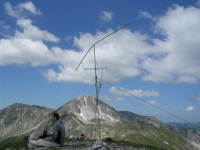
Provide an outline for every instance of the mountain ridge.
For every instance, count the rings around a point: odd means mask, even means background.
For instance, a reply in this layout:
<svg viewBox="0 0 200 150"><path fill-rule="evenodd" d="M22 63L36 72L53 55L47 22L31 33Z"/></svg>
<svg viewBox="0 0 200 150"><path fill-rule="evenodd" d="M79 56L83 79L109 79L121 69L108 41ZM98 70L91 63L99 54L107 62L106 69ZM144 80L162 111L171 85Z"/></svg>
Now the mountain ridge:
<svg viewBox="0 0 200 150"><path fill-rule="evenodd" d="M96 110L96 99L93 97L88 95L86 96L81 95L61 106L59 109L55 110L44 107L32 105L32 106L29 105L16 103L7 107L0 111L0 129L7 137L18 136L26 133L30 133L30 137L33 139L38 137L44 129L51 131L52 129L52 125L49 119L49 114L53 112L58 112L65 126L67 136L73 135L80 136L81 132L88 136L95 139L96 133L90 132L95 130L98 131L98 127L95 123L94 114ZM127 124L132 123L139 123L148 128L147 126L151 126L150 130L158 130L162 131L170 129L174 136L179 132L179 127L175 128L171 125L166 125L153 116L143 116L126 111L117 111L104 102L99 101L101 136L103 138L109 137L113 137L117 136L116 131L123 127L125 128ZM194 133L190 135L190 140L193 140L192 137L197 137L195 140L199 137ZM136 134L146 134L144 129L141 128L141 131ZM7 129L7 128L12 127L12 131ZM162 145L163 141L159 141L160 145ZM3 138L0 133L0 140ZM150 145L154 143L151 141ZM8 127L4 130L7 125Z"/></svg>

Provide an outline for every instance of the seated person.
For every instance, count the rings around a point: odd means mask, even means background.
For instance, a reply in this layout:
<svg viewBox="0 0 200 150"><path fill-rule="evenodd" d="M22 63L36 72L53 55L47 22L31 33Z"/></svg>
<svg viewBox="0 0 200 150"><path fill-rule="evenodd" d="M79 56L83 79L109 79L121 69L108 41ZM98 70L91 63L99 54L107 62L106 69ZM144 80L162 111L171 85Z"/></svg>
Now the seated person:
<svg viewBox="0 0 200 150"><path fill-rule="evenodd" d="M41 147L46 147L50 146L55 147L63 146L66 136L65 133L65 129L64 125L63 125L61 120L59 120L59 114L57 113L53 113L51 117L51 121L53 122L53 127L52 134L48 133L45 133L45 136L49 136L43 139L35 140L29 140L27 136L26 136L24 140L25 140L25 147L26 149L31 148L38 147L43 146Z"/></svg>

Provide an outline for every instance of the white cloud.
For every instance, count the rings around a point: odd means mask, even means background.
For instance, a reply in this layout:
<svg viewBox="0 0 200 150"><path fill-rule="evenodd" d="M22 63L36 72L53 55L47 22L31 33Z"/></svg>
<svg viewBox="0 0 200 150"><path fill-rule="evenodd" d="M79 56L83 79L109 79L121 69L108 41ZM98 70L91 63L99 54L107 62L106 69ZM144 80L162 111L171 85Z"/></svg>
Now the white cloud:
<svg viewBox="0 0 200 150"><path fill-rule="evenodd" d="M140 17L149 18L153 20L155 20L155 18L149 13L145 11L140 11L139 13Z"/></svg>
<svg viewBox="0 0 200 150"><path fill-rule="evenodd" d="M153 48L158 51L160 51L160 55L156 56L150 57L143 62L142 67L148 72L141 78L145 81L162 82L189 83L194 84L199 83L200 73L200 53L199 49L200 45L200 33L198 32L200 25L200 9L196 8L192 6L185 8L175 4L172 8L169 8L165 15L158 17L155 26L155 32L156 32L164 36L164 40L154 39L153 41L154 43Z"/></svg>
<svg viewBox="0 0 200 150"><path fill-rule="evenodd" d="M161 103L160 102L152 101L148 101L144 104L147 105L161 105Z"/></svg>
<svg viewBox="0 0 200 150"><path fill-rule="evenodd" d="M102 21L107 23L108 22L112 22L113 13L111 12L106 11L102 11L100 18Z"/></svg>
<svg viewBox="0 0 200 150"><path fill-rule="evenodd" d="M10 16L18 18L19 16L19 12L16 10L15 12L9 2L6 2L4 5L7 12Z"/></svg>
<svg viewBox="0 0 200 150"><path fill-rule="evenodd" d="M104 100L111 101L123 101L125 99L121 97L117 97L116 99L110 97L106 95L99 95L99 98Z"/></svg>
<svg viewBox="0 0 200 150"><path fill-rule="evenodd" d="M0 25L4 30L8 30L10 27L11 26L7 25L5 21L0 21Z"/></svg>
<svg viewBox="0 0 200 150"><path fill-rule="evenodd" d="M65 38L66 43L67 42L73 39L73 36L68 36L66 37Z"/></svg>
<svg viewBox="0 0 200 150"><path fill-rule="evenodd" d="M194 111L196 109L192 106L187 107L185 110L188 111Z"/></svg>
<svg viewBox="0 0 200 150"><path fill-rule="evenodd" d="M185 8L175 4L173 7L169 8L165 14L156 17L154 28L154 32L159 35L163 36L163 39L155 39L136 31L134 32L127 29L123 29L102 41L95 46L97 59L98 67L108 67L107 71L104 70L103 79L111 84L127 78L133 78L139 75L141 76L143 81L161 82L170 83L189 83L194 84L199 83L200 75L200 53L199 49L200 45L200 34L199 30L200 24L200 9L192 6ZM45 30L42 30L38 27L33 25L31 20L22 18L25 10L35 15L39 15L41 14L37 8L30 2L27 3L20 4L15 7L11 6L10 3L6 3L5 7L9 15L17 18L17 25L21 30L16 29L14 35L6 39L0 39L0 65L8 65L13 63L20 64L31 64L32 66L45 65L52 64L50 63L58 64L58 72L50 68L42 72L49 82L80 82L87 83L92 80L94 76L94 72L89 70L87 75L81 66L78 71L74 71L81 60L90 47L96 42L114 31L110 30L103 32L99 31L92 35L89 33L82 34L78 37L74 37L74 42L75 50L69 50L56 47L48 48L42 41L58 42L59 38ZM139 97L159 97L161 93L154 91L132 90L128 90L130 93ZM93 68L93 53L90 51L82 63L85 68ZM108 21L112 20L112 12L101 12ZM143 12L143 16L153 19L155 17ZM151 45L146 41L151 41ZM97 75L101 76L101 72Z"/></svg>
<svg viewBox="0 0 200 150"><path fill-rule="evenodd" d="M135 96L140 98L143 97L160 97L161 94L159 92L155 91L151 91L145 90L147 91L139 90L126 90L128 89L113 87L113 86L109 89L109 93L110 92L113 94L121 96Z"/></svg>
<svg viewBox="0 0 200 150"><path fill-rule="evenodd" d="M26 15L26 11L32 14L37 15L41 15L41 13L34 5L30 0L29 2L21 3L14 7L15 6L13 6L8 2L7 1L4 5L6 10L9 15L16 18L25 17Z"/></svg>
<svg viewBox="0 0 200 150"><path fill-rule="evenodd" d="M48 49L48 47L42 41L58 42L59 38L56 37L52 34L46 31L41 30L37 27L32 25L32 21L29 19L18 18L17 20L17 24L20 28L20 30L16 29L14 35L12 36L6 36L5 34L6 39L0 39L0 64L1 66L15 63L18 64L30 64L33 66L43 65L47 65L51 63L58 63L59 61L60 54L52 48L53 49ZM20 10L26 9L27 10L31 9L30 10L32 13L37 14L37 9L33 7L32 3L28 2L29 3L20 4L14 9L21 8ZM9 3L4 4L8 7L7 9L11 7ZM3 21L1 24L3 24L5 29L5 24ZM64 50L61 55L65 53ZM6 26L7 29L10 26Z"/></svg>
<svg viewBox="0 0 200 150"><path fill-rule="evenodd" d="M28 19L20 19L17 21L17 25L22 29L22 32L18 30L16 30L14 37L14 38L23 39L40 40L44 41L42 40L53 42L57 42L55 43L59 42L59 38L58 38L52 34L46 31L47 30L43 31L41 30L37 27L32 25L32 21Z"/></svg>
<svg viewBox="0 0 200 150"><path fill-rule="evenodd" d="M12 64L14 63L19 64L24 64L29 63L33 65L31 66L46 65L53 62L53 60L54 54L49 50L48 50L47 46L42 43L41 41L32 41L28 39L18 39L16 38L12 39L1 39L0 42L0 66Z"/></svg>
<svg viewBox="0 0 200 150"><path fill-rule="evenodd" d="M26 10L30 12L35 15L41 15L41 14L40 10L37 9L31 1L23 3L20 3L17 7L23 11L24 10Z"/></svg>
<svg viewBox="0 0 200 150"><path fill-rule="evenodd" d="M189 98L189 100L194 101L200 101L200 92L199 94L191 95Z"/></svg>

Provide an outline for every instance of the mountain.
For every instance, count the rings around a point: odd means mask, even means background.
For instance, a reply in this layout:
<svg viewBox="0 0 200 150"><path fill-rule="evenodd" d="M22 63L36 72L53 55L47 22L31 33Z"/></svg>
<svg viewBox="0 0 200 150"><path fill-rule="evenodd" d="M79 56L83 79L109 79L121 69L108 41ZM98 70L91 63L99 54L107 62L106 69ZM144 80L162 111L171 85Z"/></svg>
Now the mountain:
<svg viewBox="0 0 200 150"><path fill-rule="evenodd" d="M94 117L94 116L96 109L96 101L94 97L88 96L78 96L78 97L67 103L61 108L57 111L62 114L62 112L66 112L74 114L82 121L86 123L90 122ZM106 104L101 101L99 101L99 112L100 118L106 122L116 122L121 120L120 116L119 116L117 111L113 108Z"/></svg>
<svg viewBox="0 0 200 150"><path fill-rule="evenodd" d="M175 125L165 124L158 120L157 119L156 117L152 116L142 116L135 114L131 112L125 111L118 111L118 113L122 121L127 122L127 123L130 122L134 121L147 124L148 125L158 128L161 128L170 130L178 132L182 132L184 130L179 127Z"/></svg>
<svg viewBox="0 0 200 150"><path fill-rule="evenodd" d="M57 110L53 110L48 108L32 105L32 106L16 103L7 107L0 111L0 140L4 139L8 137L19 136L23 134L29 135L31 139L37 138L41 133L45 129L51 132L52 128L52 124L50 120L50 115L53 111L60 113L60 118L65 126L67 136L74 135L79 137L82 133L91 139L97 139L100 132L100 138L113 137L117 140L120 140L119 136L120 138L125 132L127 136L123 140L134 142L136 141L128 137L136 136L136 139L143 136L142 140L137 141L138 142L151 145L155 145L155 143L159 143L158 146L164 145L169 142L169 145L174 145L174 143L168 139L175 137L177 137L175 142L179 142L178 138L186 143L185 144L179 143L175 143L181 147L185 147L182 149L187 149L193 147L190 143L185 140L186 136L177 136L181 134L173 131L180 131L178 126L171 125L167 125L158 120L152 116L142 116L135 114L131 112L123 111L117 111L113 108L101 101L99 101L99 119L95 118L94 115L96 111L96 98L89 96L79 96L65 104ZM149 139L151 142L147 143L145 139ZM148 136L151 132L154 136ZM160 136L163 140L158 140ZM100 126L98 126L98 121L100 122ZM163 142L165 136L167 139ZM138 126L141 126L139 131Z"/></svg>
<svg viewBox="0 0 200 150"><path fill-rule="evenodd" d="M94 97L88 96L78 96L78 97L72 100L65 104L57 110L55 111L59 113L59 114L66 128L66 134L67 136L74 135L79 136L83 133L93 139L97 138L98 133L99 131L99 127L97 124L97 119L93 118L96 111L96 101ZM121 120L121 119L117 111L113 108L106 104L101 101L99 101L99 113L100 123L101 137L106 137L110 136L112 137L115 132L115 130L124 124ZM50 121L48 120L39 125L38 127L31 136L35 138L40 134L42 130L47 129L45 130L51 131L52 125L48 123Z"/></svg>
<svg viewBox="0 0 200 150"><path fill-rule="evenodd" d="M175 125L185 129L186 130L195 129L196 130L200 130L200 123L196 122L198 123L192 123L194 124L188 123L182 123L168 122L170 123L166 123L170 125Z"/></svg>
<svg viewBox="0 0 200 150"><path fill-rule="evenodd" d="M15 103L1 110L0 111L0 139L12 136L14 136L25 133L32 130L36 129L38 125L42 123L44 118L45 119L48 115L48 114L52 112L54 110L44 107L38 106L32 105L32 106L19 103Z"/></svg>
<svg viewBox="0 0 200 150"><path fill-rule="evenodd" d="M127 141L138 144L138 143L142 143L146 145L151 145L160 148L160 149L175 150L179 149L180 150L192 150L197 149L187 141L180 133L172 131L165 129L157 128L141 123L135 122L131 122L123 126L116 130L116 132L113 138L115 140L119 141L124 140L122 141Z"/></svg>

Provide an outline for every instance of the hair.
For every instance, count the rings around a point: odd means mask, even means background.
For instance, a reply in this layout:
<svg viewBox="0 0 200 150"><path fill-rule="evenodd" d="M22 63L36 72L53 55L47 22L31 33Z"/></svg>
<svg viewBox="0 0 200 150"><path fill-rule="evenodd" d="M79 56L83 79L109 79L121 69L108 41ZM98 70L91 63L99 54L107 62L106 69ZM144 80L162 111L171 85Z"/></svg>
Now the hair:
<svg viewBox="0 0 200 150"><path fill-rule="evenodd" d="M53 118L57 118L58 121L59 119L59 114L57 113L53 113L51 114L55 117Z"/></svg>

